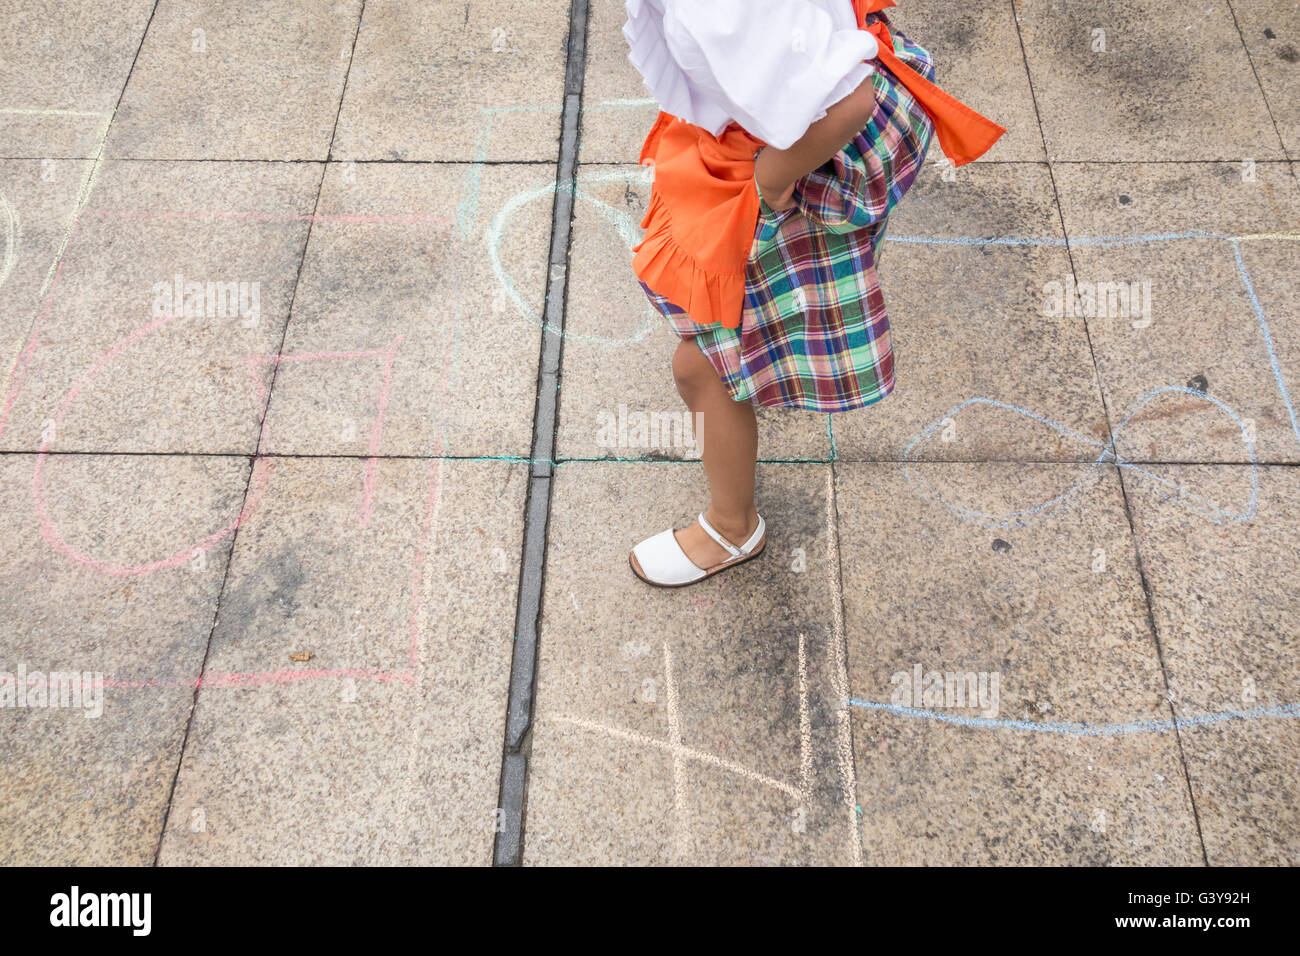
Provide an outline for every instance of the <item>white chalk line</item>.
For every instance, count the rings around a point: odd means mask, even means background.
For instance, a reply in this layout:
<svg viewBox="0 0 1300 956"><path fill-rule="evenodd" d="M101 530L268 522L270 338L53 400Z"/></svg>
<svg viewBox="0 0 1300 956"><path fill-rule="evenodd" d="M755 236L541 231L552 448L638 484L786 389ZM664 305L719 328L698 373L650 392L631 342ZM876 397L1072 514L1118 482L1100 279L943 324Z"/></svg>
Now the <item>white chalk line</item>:
<svg viewBox="0 0 1300 956"><path fill-rule="evenodd" d="M800 789L796 786L757 772L733 761L727 760L716 755L681 744L675 745L665 740L659 740L642 733L604 724L570 715L558 714L544 718L578 727L598 734L602 734L636 743L730 772L752 782L781 792L796 800L803 798Z"/></svg>
<svg viewBox="0 0 1300 956"><path fill-rule="evenodd" d="M674 816L676 825L674 831L674 849L680 861L684 862L687 844L686 838L689 824L686 815L684 766L680 753L674 752L673 761ZM666 707L669 729L669 742L677 747L683 745L683 739L677 692L669 641L665 639L663 643Z"/></svg>
<svg viewBox="0 0 1300 956"><path fill-rule="evenodd" d="M25 353L30 352L39 329L35 328L72 238L81 212L87 204L98 178L106 145L107 135L116 111L104 112L91 112L68 110L46 110L6 108L0 111L7 114L94 117L102 117L103 123L98 133L93 158L77 192L72 211L58 243L57 250L36 296L36 304L28 323L28 336L26 348L19 350L6 375L4 389L0 391L0 432L4 426L4 407L9 401L9 388Z"/></svg>
<svg viewBox="0 0 1300 956"><path fill-rule="evenodd" d="M836 712L836 756L841 784L841 797L848 822L850 849L855 867L863 864L861 833L858 816L856 769L852 740L851 715L845 703L849 698L849 682L845 644L846 640L841 599L843 588L839 560L838 525L836 511L836 496L833 468L826 469L827 531L827 562L832 571L832 632L830 641L834 658L831 673L834 698L839 703Z"/></svg>

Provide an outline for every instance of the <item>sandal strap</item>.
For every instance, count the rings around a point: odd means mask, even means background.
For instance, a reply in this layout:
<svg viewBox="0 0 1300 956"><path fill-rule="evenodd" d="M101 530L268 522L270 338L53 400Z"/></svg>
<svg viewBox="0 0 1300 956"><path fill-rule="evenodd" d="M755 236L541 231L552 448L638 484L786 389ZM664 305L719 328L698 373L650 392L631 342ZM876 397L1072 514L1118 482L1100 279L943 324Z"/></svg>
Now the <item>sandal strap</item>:
<svg viewBox="0 0 1300 956"><path fill-rule="evenodd" d="M703 529L713 540L727 551L734 558L742 557L747 552L732 544L717 531L711 525L707 520L704 513L700 513L698 522Z"/></svg>

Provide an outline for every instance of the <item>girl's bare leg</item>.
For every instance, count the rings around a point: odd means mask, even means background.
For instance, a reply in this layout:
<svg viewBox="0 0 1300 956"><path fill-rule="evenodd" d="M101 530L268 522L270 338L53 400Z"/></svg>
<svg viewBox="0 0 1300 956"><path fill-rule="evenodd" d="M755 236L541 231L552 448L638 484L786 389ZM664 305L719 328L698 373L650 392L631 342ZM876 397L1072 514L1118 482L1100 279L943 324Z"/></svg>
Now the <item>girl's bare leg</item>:
<svg viewBox="0 0 1300 956"><path fill-rule="evenodd" d="M710 492L710 504L705 513L708 521L724 538L736 545L742 545L757 528L758 518L754 503L755 477L757 454L757 432L754 408L750 403L733 401L714 368L693 341L683 341L677 346L672 365L677 388L699 425L702 457ZM680 545L691 561L701 568L709 568L729 558L729 554L714 541L695 522L675 533Z"/></svg>
<svg viewBox="0 0 1300 956"><path fill-rule="evenodd" d="M705 517L724 538L736 545L743 544L757 528L757 512L753 503L757 450L756 418L751 403L733 401L712 366L693 342L685 341L679 344L673 358L673 371L679 393L700 423L703 462L712 498ZM755 177L765 199L775 210L791 207L794 182L835 155L869 120L875 108L874 88L869 77L857 89L827 110L827 115L810 127L803 137L786 150L763 148L755 160ZM710 568L730 556L695 523L675 533L684 553L700 568Z"/></svg>

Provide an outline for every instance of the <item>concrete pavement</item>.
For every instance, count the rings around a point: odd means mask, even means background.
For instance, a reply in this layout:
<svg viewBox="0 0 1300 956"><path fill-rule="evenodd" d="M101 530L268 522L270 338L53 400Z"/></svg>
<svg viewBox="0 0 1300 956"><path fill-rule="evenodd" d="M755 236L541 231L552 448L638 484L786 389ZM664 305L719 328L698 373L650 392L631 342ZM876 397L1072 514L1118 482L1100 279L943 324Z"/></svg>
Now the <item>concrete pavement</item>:
<svg viewBox="0 0 1300 956"><path fill-rule="evenodd" d="M629 267L650 187L635 159L655 109L626 59L619 0L429 3L406 0L132 0L115 4L17 0L0 13L0 694L0 860L6 863L1227 864L1300 862L1300 623L1300 314L1295 293L1300 251L1300 14L1284 0L1216 0L1194 12L1169 0L1002 0L973 9L950 0L901 0L895 23L935 53L943 87L1010 128L986 158L954 172L931 160L891 223L881 272L896 338L898 390L877 407L839 416L762 411L759 494L772 534L762 559L687 591L650 591L625 566L631 544L700 510L706 490L667 366L674 338L644 300ZM76 709L37 692L50 673L75 674ZM526 782L502 787L505 760Z"/></svg>

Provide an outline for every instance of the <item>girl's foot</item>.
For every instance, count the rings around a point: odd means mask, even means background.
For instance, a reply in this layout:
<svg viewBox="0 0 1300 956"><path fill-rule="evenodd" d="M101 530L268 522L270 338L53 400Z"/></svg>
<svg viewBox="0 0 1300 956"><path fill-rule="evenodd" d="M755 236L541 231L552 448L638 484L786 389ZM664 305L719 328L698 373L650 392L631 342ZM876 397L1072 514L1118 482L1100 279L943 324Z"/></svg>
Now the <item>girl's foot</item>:
<svg viewBox="0 0 1300 956"><path fill-rule="evenodd" d="M634 573L649 584L664 587L678 587L693 583L757 556L765 546L765 522L756 512L745 534L732 532L732 536L726 536L701 513L696 524L678 531L669 529L643 541L632 550L629 560Z"/></svg>
<svg viewBox="0 0 1300 956"><path fill-rule="evenodd" d="M674 532L679 545L690 560L700 568L710 568L731 558L732 554L707 533L698 521ZM705 517L711 527L729 543L745 542L754 534L760 519L756 511L745 523L727 523L706 512Z"/></svg>

